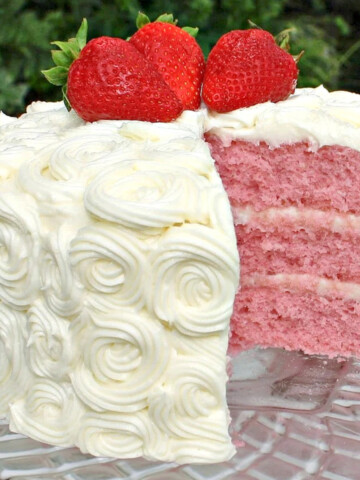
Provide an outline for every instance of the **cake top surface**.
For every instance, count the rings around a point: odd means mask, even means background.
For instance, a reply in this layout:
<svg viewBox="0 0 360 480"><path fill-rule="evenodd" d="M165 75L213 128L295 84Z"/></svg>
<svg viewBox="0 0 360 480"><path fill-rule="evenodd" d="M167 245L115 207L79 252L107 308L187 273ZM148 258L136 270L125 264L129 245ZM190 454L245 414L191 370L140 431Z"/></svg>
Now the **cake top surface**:
<svg viewBox="0 0 360 480"><path fill-rule="evenodd" d="M329 92L322 86L315 88L296 89L295 93L286 100L275 103L268 102L222 114L210 111L206 115L205 127L208 132L220 136L226 141L239 139L257 143L263 141L274 147L287 143L306 141L315 148L327 145L341 145L360 150L360 95L354 93L342 91Z"/></svg>

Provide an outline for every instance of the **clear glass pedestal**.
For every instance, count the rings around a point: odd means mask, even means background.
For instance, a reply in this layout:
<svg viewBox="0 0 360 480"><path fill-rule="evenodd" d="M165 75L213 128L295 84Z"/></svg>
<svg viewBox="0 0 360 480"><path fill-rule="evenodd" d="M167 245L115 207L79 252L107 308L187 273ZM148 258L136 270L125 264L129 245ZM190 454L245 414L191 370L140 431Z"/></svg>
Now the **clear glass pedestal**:
<svg viewBox="0 0 360 480"><path fill-rule="evenodd" d="M45 445L18 434L10 433L6 421L0 421L0 480L113 480L117 479L142 480L354 480L360 480L360 360L347 360L329 359L275 349L254 349L237 356L232 365L232 378L228 385L228 401L232 415L231 434L237 447L237 454L227 463L211 465L179 465L149 462L143 459L121 460L98 458L83 454L76 448L62 448Z"/></svg>

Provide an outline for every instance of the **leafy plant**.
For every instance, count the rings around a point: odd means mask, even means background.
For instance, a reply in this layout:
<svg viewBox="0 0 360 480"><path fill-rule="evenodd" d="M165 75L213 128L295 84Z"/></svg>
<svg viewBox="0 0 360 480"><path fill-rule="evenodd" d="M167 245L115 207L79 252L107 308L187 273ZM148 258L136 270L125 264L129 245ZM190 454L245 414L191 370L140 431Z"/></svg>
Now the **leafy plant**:
<svg viewBox="0 0 360 480"><path fill-rule="evenodd" d="M322 84L331 89L349 89L360 92L360 43L357 26L360 22L360 4L356 0L345 2L338 0L311 0L307 3L300 0L200 0L185 0L181 2L173 0L57 0L50 2L43 0L0 0L0 72L2 80L0 84L0 109L9 114L18 114L24 111L25 105L36 99L51 101L61 99L61 92L47 82L41 72L51 66L50 42L57 38L74 37L83 17L87 17L89 24L89 38L105 35L126 38L136 32L135 19L139 10L146 12L150 18L157 18L162 12L173 13L182 26L197 24L200 29L197 39L206 56L221 35L230 30L248 28L248 19L275 34L286 28L292 27L292 53L297 54L304 48L305 54L299 62L300 72L298 85L302 87Z"/></svg>

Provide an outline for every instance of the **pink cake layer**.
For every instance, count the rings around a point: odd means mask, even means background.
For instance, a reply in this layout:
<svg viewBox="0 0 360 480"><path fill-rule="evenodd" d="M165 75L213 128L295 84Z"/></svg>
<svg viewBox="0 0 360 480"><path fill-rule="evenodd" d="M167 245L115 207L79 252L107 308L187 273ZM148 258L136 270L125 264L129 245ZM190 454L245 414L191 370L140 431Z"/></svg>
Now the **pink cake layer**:
<svg viewBox="0 0 360 480"><path fill-rule="evenodd" d="M247 224L236 226L236 231L241 262L241 273L245 276L255 272L263 274L292 273L308 273L335 279L360 283L360 229L342 226L340 231L333 231L334 214L325 211L323 215L315 214L312 218L310 211L306 217L294 218L280 215L270 218L254 215Z"/></svg>
<svg viewBox="0 0 360 480"><path fill-rule="evenodd" d="M250 205L257 211L270 207L281 207L294 205L300 207L308 207L320 209L334 209L338 211L355 213L360 211L360 197L359 193L360 177L360 152L347 147L337 146L324 146L315 151L311 151L310 146L304 142L281 146L270 150L265 142L258 145L249 142L235 141L228 147L217 137L208 134L207 139L210 145L212 153L217 162L217 167L224 183L233 206Z"/></svg>
<svg viewBox="0 0 360 480"><path fill-rule="evenodd" d="M314 292L307 292L284 290L271 286L257 286L253 287L244 287L236 299L232 325L232 335L230 344L233 351L246 349L259 345L263 347L279 347L291 350L302 350L310 354L325 354L331 357L339 355L348 356L359 354L360 348L360 305L358 301L340 296L320 296Z"/></svg>
<svg viewBox="0 0 360 480"><path fill-rule="evenodd" d="M280 347L292 350L302 350L310 354L345 355L360 355L360 284L360 227L358 215L360 211L360 152L341 146L326 146L314 151L305 142L282 146L272 149L264 143L257 144L234 140L229 146L214 136L207 136L208 140L234 212L241 263L241 289L236 298L231 325L232 332L230 346L232 350L245 349L258 345L265 347Z"/></svg>
<svg viewBox="0 0 360 480"><path fill-rule="evenodd" d="M260 288L244 288L241 295L236 299L231 344L233 348L247 349L257 345L264 347L279 347L291 350L302 350L311 354L326 354L332 357L338 355L352 356L360 351L360 303L353 300L345 300L341 298L320 297L310 293L302 294L279 290L274 288L258 287Z"/></svg>

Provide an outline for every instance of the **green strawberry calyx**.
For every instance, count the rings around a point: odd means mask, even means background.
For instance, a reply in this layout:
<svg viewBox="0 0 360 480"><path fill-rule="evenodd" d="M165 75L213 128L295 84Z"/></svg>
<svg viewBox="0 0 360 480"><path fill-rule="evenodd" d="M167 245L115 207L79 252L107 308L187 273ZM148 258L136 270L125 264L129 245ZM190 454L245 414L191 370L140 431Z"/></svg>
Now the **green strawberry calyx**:
<svg viewBox="0 0 360 480"><path fill-rule="evenodd" d="M178 20L174 18L173 14L169 14L165 13L161 15L154 21L156 22L160 22L167 23L175 25L177 25L178 21ZM149 23L152 23L150 19L147 15L142 12L139 12L136 21L136 25L138 29L140 29L144 26ZM199 28L197 27L184 27L181 29L185 31L195 38L196 37L199 30Z"/></svg>
<svg viewBox="0 0 360 480"><path fill-rule="evenodd" d="M291 33L295 31L295 27L291 27L283 30L275 36L274 37L276 44L282 49L290 54L290 37ZM302 50L299 54L295 55L291 55L293 58L296 64L297 64L305 52ZM249 25L251 28L263 30L263 29L249 19L248 20Z"/></svg>
<svg viewBox="0 0 360 480"><path fill-rule="evenodd" d="M285 29L275 36L275 40L278 46L287 52L290 53L290 34L296 29L292 28L289 28ZM295 63L298 63L300 59L304 54L304 50L302 50L299 54L295 55L292 55L293 59L294 59Z"/></svg>
<svg viewBox="0 0 360 480"><path fill-rule="evenodd" d="M63 99L67 109L70 110L71 108L67 95L67 81L69 69L74 60L78 58L82 49L83 49L87 42L87 38L88 26L86 18L84 18L76 35L75 38L70 38L67 42L57 41L51 42L51 44L56 45L59 49L51 51L52 58L56 66L46 70L42 70L42 72L45 77L51 84L62 87Z"/></svg>

